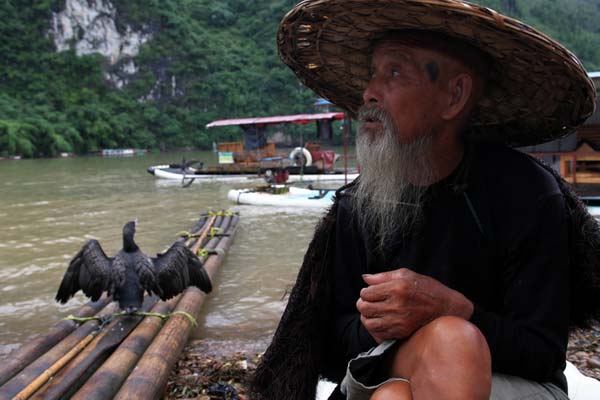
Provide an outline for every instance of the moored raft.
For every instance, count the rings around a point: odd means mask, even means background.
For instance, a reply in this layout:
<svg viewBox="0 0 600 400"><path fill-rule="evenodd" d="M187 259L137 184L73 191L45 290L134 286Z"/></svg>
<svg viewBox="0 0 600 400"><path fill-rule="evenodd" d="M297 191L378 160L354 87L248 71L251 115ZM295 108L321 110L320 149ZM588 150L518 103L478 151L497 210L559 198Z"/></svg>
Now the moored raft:
<svg viewBox="0 0 600 400"><path fill-rule="evenodd" d="M54 326L45 334L9 354L0 366L0 400L11 399L59 399L63 398L84 399L154 399L160 397L166 385L168 376L184 347L192 331L206 295L196 287L189 287L180 295L166 302L160 301L154 297L146 297L141 311L149 311L162 314L172 313L166 320L157 316L119 316L102 323L99 319L91 319L81 324L65 319ZM189 233L185 233L180 239L200 257L208 274L213 282L231 244L238 225L239 216L225 211L203 215ZM76 313L76 317L108 316L114 314L118 308L117 304L104 297L96 302L89 303Z"/></svg>

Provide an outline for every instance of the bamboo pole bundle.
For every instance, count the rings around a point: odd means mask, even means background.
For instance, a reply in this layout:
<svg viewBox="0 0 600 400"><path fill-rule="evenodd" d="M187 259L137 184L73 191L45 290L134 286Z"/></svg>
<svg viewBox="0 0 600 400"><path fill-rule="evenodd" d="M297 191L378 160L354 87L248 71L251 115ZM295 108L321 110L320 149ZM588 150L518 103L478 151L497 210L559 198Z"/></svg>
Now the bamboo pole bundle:
<svg viewBox="0 0 600 400"><path fill-rule="evenodd" d="M26 367L18 374L5 383L0 389L0 400L6 400L11 399L24 388L52 366L56 362L90 334L98 328L99 324L98 320L92 320L83 324L55 346ZM98 314L101 317L111 315L116 311L118 306L116 302L112 302Z"/></svg>
<svg viewBox="0 0 600 400"><path fill-rule="evenodd" d="M147 316L106 361L86 382L74 395L70 400L103 400L113 398L130 372L134 368L136 363L163 325L163 319L151 316ZM152 308L151 312L155 313L166 314L172 311L179 300L181 296L177 296L166 302L159 302Z"/></svg>
<svg viewBox="0 0 600 400"><path fill-rule="evenodd" d="M169 373L173 367L185 345L192 330L192 323L190 319L180 314L172 316L165 324L151 344L114 398L119 400L126 399L136 399L145 400L159 398L166 384ZM221 250L215 255L208 256L205 261L204 266L212 280L224 258L224 253L230 246L237 226L238 216L221 218L220 225L227 229L228 236L210 239L209 244L218 243L215 247ZM204 293L194 287L189 287L183 294L175 310L186 312L197 318L205 297Z"/></svg>
<svg viewBox="0 0 600 400"><path fill-rule="evenodd" d="M128 315L122 315L113 319L79 354L49 382L31 397L32 400L53 400L63 398L69 398L85 381L109 356L112 352L127 336L139 323L143 318L142 316ZM140 311L147 312L157 301L157 297L146 297Z"/></svg>
<svg viewBox="0 0 600 400"><path fill-rule="evenodd" d="M32 362L50 349L78 327L78 322L71 320L63 319L54 326L45 334L38 337L16 350L10 353L2 362L0 366L0 387ZM109 298L104 294L100 299L95 302L89 302L80 308L74 315L76 317L89 317L95 314L109 303Z"/></svg>
<svg viewBox="0 0 600 400"><path fill-rule="evenodd" d="M182 338L187 338L191 330L191 321L183 315L177 313L168 320L145 352L135 368L127 378L114 399L150 399L159 398L158 394L166 382L167 376L178 357L185 343ZM195 308L200 306L201 302L197 302L197 297L204 297L203 293L195 287L189 287L184 293L177 306L175 311L196 312ZM196 296L188 296L191 291Z"/></svg>

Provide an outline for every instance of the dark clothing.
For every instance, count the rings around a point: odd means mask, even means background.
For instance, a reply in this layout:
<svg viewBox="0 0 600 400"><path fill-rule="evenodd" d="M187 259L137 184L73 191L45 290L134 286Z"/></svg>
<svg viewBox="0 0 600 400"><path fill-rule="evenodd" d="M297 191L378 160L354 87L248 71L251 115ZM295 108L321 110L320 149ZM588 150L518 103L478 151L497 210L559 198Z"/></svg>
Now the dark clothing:
<svg viewBox="0 0 600 400"><path fill-rule="evenodd" d="M333 325L339 368L345 368L347 361L376 344L361 323L356 304L361 289L366 286L361 277L365 273L373 274L405 267L433 278L464 295L477 306L471 320L483 333L490 347L494 371L538 381L551 381L564 388L564 378L558 379L564 368L569 325L569 266L569 245L568 218L563 196L552 176L527 156L502 146L477 146L457 170L468 169L457 183L457 172L430 188L425 195L423 223L417 232L394 239L380 256L369 234L361 231L351 214L352 190L341 198L337 216L336 237Z"/></svg>
<svg viewBox="0 0 600 400"><path fill-rule="evenodd" d="M413 238L393 246L390 262L365 261L364 270L381 264L383 269L410 267L420 272L430 273L449 286L462 291L475 303L476 309L471 321L479 327L491 345L494 371L503 371L540 380L551 380L564 388L561 377L553 378L552 374L563 365L567 326L586 326L588 321L600 319L600 227L569 185L555 171L532 158L502 147L482 146L475 147L471 165L466 176L467 187L461 186L460 172L435 186L441 190L440 199L432 198L430 215L425 221L420 234L421 246ZM252 398L274 400L302 400L314 398L317 380L321 376L338 383L342 378L348 355L372 344L351 316L350 307L332 289L339 288L336 264L340 254L352 262L352 258L367 260L369 241L365 240L362 247L340 246L337 235L350 235L358 230L345 218L344 193L351 192L352 183L338 192L333 206L317 226L277 330L252 379ZM332 321L332 308L346 310L347 324ZM346 274L352 285L359 288L363 282ZM458 195L443 190L449 182ZM568 262L566 254L571 258L570 272L566 274ZM564 220L565 204L568 211L568 222ZM351 238L356 244L364 241L360 238ZM568 253L561 250L568 241ZM434 273L428 270L434 266L439 267ZM342 326L339 334L333 328ZM340 360L334 357L344 351Z"/></svg>

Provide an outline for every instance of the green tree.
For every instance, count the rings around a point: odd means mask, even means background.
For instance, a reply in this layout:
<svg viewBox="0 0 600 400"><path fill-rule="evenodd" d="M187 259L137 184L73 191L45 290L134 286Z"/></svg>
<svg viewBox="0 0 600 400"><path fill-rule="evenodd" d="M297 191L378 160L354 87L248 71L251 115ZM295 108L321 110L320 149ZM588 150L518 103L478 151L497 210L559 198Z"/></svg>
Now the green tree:
<svg viewBox="0 0 600 400"><path fill-rule="evenodd" d="M63 11L65 0L5 0L0 3L0 140L0 153L6 155L19 154L27 157L56 155L61 152L88 153L107 147L140 147L165 149L191 146L209 149L213 141L237 139L240 135L240 128L206 130L205 125L214 119L313 112L314 93L303 86L289 69L279 60L274 34L283 15L296 4L297 0L275 0L251 2L238 0L110 0L116 9L116 27L123 34L128 27L152 36L134 60L138 71L122 89L115 88L105 78L105 72L118 70L119 64L110 66L105 58L99 55L77 56L73 50L56 53L51 35L52 13ZM478 3L520 19L559 40L575 53L589 69L600 69L600 31L597 26L600 15L600 0L474 0ZM314 127L285 127L286 132L307 137L314 133Z"/></svg>
<svg viewBox="0 0 600 400"><path fill-rule="evenodd" d="M33 141L33 134L35 130L35 127L22 122L6 120L0 120L0 154L9 155L19 155L27 157L33 156L35 149Z"/></svg>

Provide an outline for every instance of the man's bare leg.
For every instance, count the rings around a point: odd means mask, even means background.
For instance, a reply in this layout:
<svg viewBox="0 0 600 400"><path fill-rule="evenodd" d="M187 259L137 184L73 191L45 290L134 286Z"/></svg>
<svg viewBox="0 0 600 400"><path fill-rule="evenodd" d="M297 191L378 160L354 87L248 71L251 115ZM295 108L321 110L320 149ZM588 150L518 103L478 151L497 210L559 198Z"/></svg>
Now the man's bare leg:
<svg viewBox="0 0 600 400"><path fill-rule="evenodd" d="M371 400L411 400L413 399L409 382L397 381L393 381L379 387L371 397Z"/></svg>
<svg viewBox="0 0 600 400"><path fill-rule="evenodd" d="M491 392L491 359L488 345L480 330L464 319L453 317L441 317L419 329L408 339L398 346L392 362L391 375L408 379L410 384L402 382L391 382L379 388L370 399L408 400L414 399L461 400L465 399L476 400L488 400Z"/></svg>

